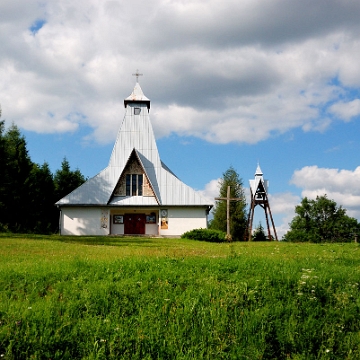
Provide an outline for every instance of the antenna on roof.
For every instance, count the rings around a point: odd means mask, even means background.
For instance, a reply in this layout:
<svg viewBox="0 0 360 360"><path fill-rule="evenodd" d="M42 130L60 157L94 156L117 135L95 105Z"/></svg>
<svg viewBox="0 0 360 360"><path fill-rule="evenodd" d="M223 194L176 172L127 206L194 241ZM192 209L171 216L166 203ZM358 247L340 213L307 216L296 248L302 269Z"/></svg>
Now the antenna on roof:
<svg viewBox="0 0 360 360"><path fill-rule="evenodd" d="M139 76L143 76L143 74L139 73L139 70L137 69L135 74L132 74L132 76L136 76L136 82L138 82L138 78Z"/></svg>

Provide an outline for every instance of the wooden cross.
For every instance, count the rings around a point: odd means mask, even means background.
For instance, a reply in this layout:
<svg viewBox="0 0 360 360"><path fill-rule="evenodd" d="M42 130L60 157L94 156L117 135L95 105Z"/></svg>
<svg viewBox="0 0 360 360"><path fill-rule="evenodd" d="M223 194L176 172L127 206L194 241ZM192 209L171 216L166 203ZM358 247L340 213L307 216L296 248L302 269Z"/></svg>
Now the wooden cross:
<svg viewBox="0 0 360 360"><path fill-rule="evenodd" d="M215 200L226 200L227 202L227 238L230 239L230 201L240 201L244 199L240 198L230 198L230 186L228 186L227 189L227 197L225 198L215 198Z"/></svg>
<svg viewBox="0 0 360 360"><path fill-rule="evenodd" d="M138 82L138 78L139 76L143 76L143 74L140 74L138 69L137 69L135 74L131 74L134 76L136 76L136 82Z"/></svg>

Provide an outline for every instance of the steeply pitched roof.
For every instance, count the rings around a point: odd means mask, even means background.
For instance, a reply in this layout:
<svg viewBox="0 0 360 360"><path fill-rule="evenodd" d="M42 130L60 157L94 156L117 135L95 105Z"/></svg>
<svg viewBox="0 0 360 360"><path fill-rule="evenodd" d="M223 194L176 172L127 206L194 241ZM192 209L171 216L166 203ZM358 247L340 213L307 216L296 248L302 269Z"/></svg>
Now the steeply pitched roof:
<svg viewBox="0 0 360 360"><path fill-rule="evenodd" d="M56 203L58 205L95 205L104 206L108 205L123 206L146 206L153 205L170 206L174 205L189 206L211 206L212 202L204 198L191 188L178 179L174 174L160 159L148 112L150 105L150 101L142 92L140 85L137 82L131 95L124 101L125 107L125 115L118 133L108 166L102 171ZM128 162L133 151L134 151L154 191L155 197L137 196L113 196L114 190Z"/></svg>
<svg viewBox="0 0 360 360"><path fill-rule="evenodd" d="M130 96L125 99L124 102L124 106L126 107L128 103L133 102L139 102L139 101L144 103L147 105L148 111L150 108L150 101L144 94L138 82L135 85L134 89Z"/></svg>
<svg viewBox="0 0 360 360"><path fill-rule="evenodd" d="M255 179L253 179L249 180L250 186L251 191L253 195L255 194L260 184L262 184L262 186L267 194L268 190L268 184L269 186L268 180L264 180L263 178L263 174L261 170L259 163L255 172Z"/></svg>
<svg viewBox="0 0 360 360"><path fill-rule="evenodd" d="M263 174L261 170L260 166L258 163L257 168L255 174L255 176L262 176Z"/></svg>

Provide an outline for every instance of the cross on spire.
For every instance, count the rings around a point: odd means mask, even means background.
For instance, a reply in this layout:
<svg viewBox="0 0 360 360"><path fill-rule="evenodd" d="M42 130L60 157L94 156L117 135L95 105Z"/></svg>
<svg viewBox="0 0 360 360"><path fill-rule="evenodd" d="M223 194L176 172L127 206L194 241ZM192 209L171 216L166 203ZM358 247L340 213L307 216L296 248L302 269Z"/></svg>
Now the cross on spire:
<svg viewBox="0 0 360 360"><path fill-rule="evenodd" d="M138 78L139 76L143 76L143 74L139 73L139 71L137 68L136 73L132 74L132 76L136 76L136 82L138 82Z"/></svg>

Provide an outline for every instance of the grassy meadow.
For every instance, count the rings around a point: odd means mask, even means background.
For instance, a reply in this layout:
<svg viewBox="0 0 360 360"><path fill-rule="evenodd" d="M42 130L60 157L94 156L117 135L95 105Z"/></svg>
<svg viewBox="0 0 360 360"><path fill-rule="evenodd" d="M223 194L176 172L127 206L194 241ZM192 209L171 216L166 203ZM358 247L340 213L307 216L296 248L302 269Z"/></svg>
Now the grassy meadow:
<svg viewBox="0 0 360 360"><path fill-rule="evenodd" d="M360 359L360 249L358 244L300 244L279 242L214 244L183 239L72 237L17 235L0 234L0 359L279 359Z"/></svg>

